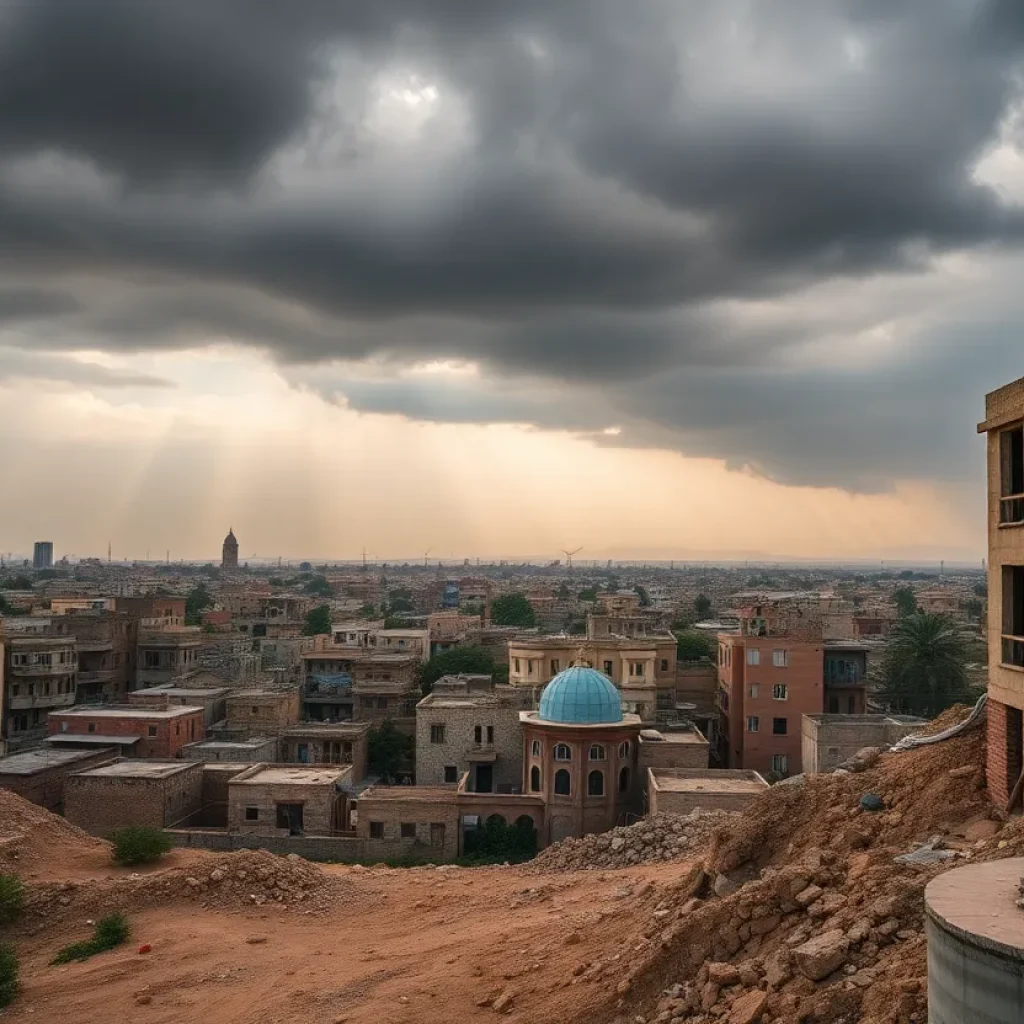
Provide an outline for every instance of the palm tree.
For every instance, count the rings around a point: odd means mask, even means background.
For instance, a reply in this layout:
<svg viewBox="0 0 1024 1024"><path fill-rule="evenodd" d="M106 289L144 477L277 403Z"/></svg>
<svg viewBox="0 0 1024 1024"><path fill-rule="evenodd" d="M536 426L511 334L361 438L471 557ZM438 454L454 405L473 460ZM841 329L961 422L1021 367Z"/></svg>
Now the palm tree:
<svg viewBox="0 0 1024 1024"><path fill-rule="evenodd" d="M970 636L954 620L942 615L918 612L901 618L893 628L889 637L881 669L881 684L878 695L896 712L934 717L953 704L972 700L966 669L969 656Z"/></svg>

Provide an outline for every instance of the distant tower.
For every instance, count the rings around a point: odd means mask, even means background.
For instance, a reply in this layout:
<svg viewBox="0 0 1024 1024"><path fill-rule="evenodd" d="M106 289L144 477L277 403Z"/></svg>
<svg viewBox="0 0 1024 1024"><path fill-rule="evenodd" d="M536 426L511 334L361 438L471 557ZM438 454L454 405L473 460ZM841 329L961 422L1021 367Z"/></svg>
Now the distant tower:
<svg viewBox="0 0 1024 1024"><path fill-rule="evenodd" d="M233 529L229 528L229 532L223 543L222 554L222 568L227 569L234 569L238 568L238 554L239 548L237 540L233 533Z"/></svg>
<svg viewBox="0 0 1024 1024"><path fill-rule="evenodd" d="M53 561L53 542L45 541L34 543L33 562L33 568L38 569L48 569L52 567Z"/></svg>

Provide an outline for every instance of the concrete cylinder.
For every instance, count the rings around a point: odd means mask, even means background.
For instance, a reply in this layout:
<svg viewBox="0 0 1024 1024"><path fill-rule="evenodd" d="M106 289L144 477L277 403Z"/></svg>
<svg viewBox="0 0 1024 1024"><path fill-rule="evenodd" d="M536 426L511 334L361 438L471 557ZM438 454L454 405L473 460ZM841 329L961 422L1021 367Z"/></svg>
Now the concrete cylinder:
<svg viewBox="0 0 1024 1024"><path fill-rule="evenodd" d="M928 885L925 892L928 957L928 1004L930 1024L1020 1024L1024 1019L1024 909L1017 908L1018 886L1024 876L1024 857L966 866L940 875Z"/></svg>

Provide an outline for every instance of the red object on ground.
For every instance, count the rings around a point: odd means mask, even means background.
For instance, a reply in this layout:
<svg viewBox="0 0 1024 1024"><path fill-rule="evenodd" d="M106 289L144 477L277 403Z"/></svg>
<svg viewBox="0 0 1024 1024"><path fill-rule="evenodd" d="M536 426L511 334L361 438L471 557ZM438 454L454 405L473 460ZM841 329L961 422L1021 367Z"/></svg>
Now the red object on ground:
<svg viewBox="0 0 1024 1024"><path fill-rule="evenodd" d="M152 948L151 944L147 944L139 945L138 952L140 954L145 954L151 952Z"/></svg>

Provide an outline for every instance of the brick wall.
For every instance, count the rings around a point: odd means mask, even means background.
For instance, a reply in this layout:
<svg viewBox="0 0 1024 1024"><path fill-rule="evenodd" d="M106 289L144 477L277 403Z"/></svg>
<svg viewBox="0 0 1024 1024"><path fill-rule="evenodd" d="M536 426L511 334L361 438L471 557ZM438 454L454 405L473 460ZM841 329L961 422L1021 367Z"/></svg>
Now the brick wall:
<svg viewBox="0 0 1024 1024"><path fill-rule="evenodd" d="M300 785L292 783L264 784L236 781L228 783L228 826L229 830L270 836L288 833L277 827L277 804L302 804L303 832L310 834L326 834L344 828L346 815L345 796L338 793L333 782L318 784ZM257 819L246 819L246 808L257 808Z"/></svg>
<svg viewBox="0 0 1024 1024"><path fill-rule="evenodd" d="M73 761L27 774L0 774L0 788L8 790L31 802L57 813L62 812L66 779L73 774L108 763L116 759L118 752L110 747L94 752L83 752L83 756Z"/></svg>
<svg viewBox="0 0 1024 1024"><path fill-rule="evenodd" d="M1021 726L1021 712L1015 708L994 700L990 697L987 707L987 782L990 797L997 806L1006 806L1010 793L1021 772L1024 743Z"/></svg>
<svg viewBox="0 0 1024 1024"><path fill-rule="evenodd" d="M297 689L275 693L240 691L228 697L226 704L227 729L255 735L273 733L297 723L300 718L300 693Z"/></svg>
<svg viewBox="0 0 1024 1024"><path fill-rule="evenodd" d="M694 769L707 768L709 763L709 744L702 737L691 743L673 742L669 740L650 740L641 735L639 742L638 765L642 774L649 768L690 768Z"/></svg>
<svg viewBox="0 0 1024 1024"><path fill-rule="evenodd" d="M70 736L91 734L123 737L138 736L140 741L131 749L133 757L148 759L173 759L178 757L182 748L188 743L202 740L205 736L202 709L168 718L164 717L150 719L136 715L121 717L110 714L98 715L94 718L77 712L73 714L51 713L47 723L50 736L58 734ZM90 733L89 724L94 726Z"/></svg>
<svg viewBox="0 0 1024 1024"><path fill-rule="evenodd" d="M83 774L68 776L65 787L64 814L69 821L93 835L106 836L115 829L132 825L160 828L172 825L186 825L198 818L201 810L203 779L202 765L197 763L184 770L164 778L114 777Z"/></svg>
<svg viewBox="0 0 1024 1024"><path fill-rule="evenodd" d="M410 856L420 856L448 860L457 857L459 852L459 812L456 793L453 789L450 803L423 799L410 795L409 799L376 799L364 796L359 802L357 834L364 844L367 857L383 859ZM371 822L383 825L383 837L374 839L371 835ZM415 837L402 838L402 823L413 826Z"/></svg>

